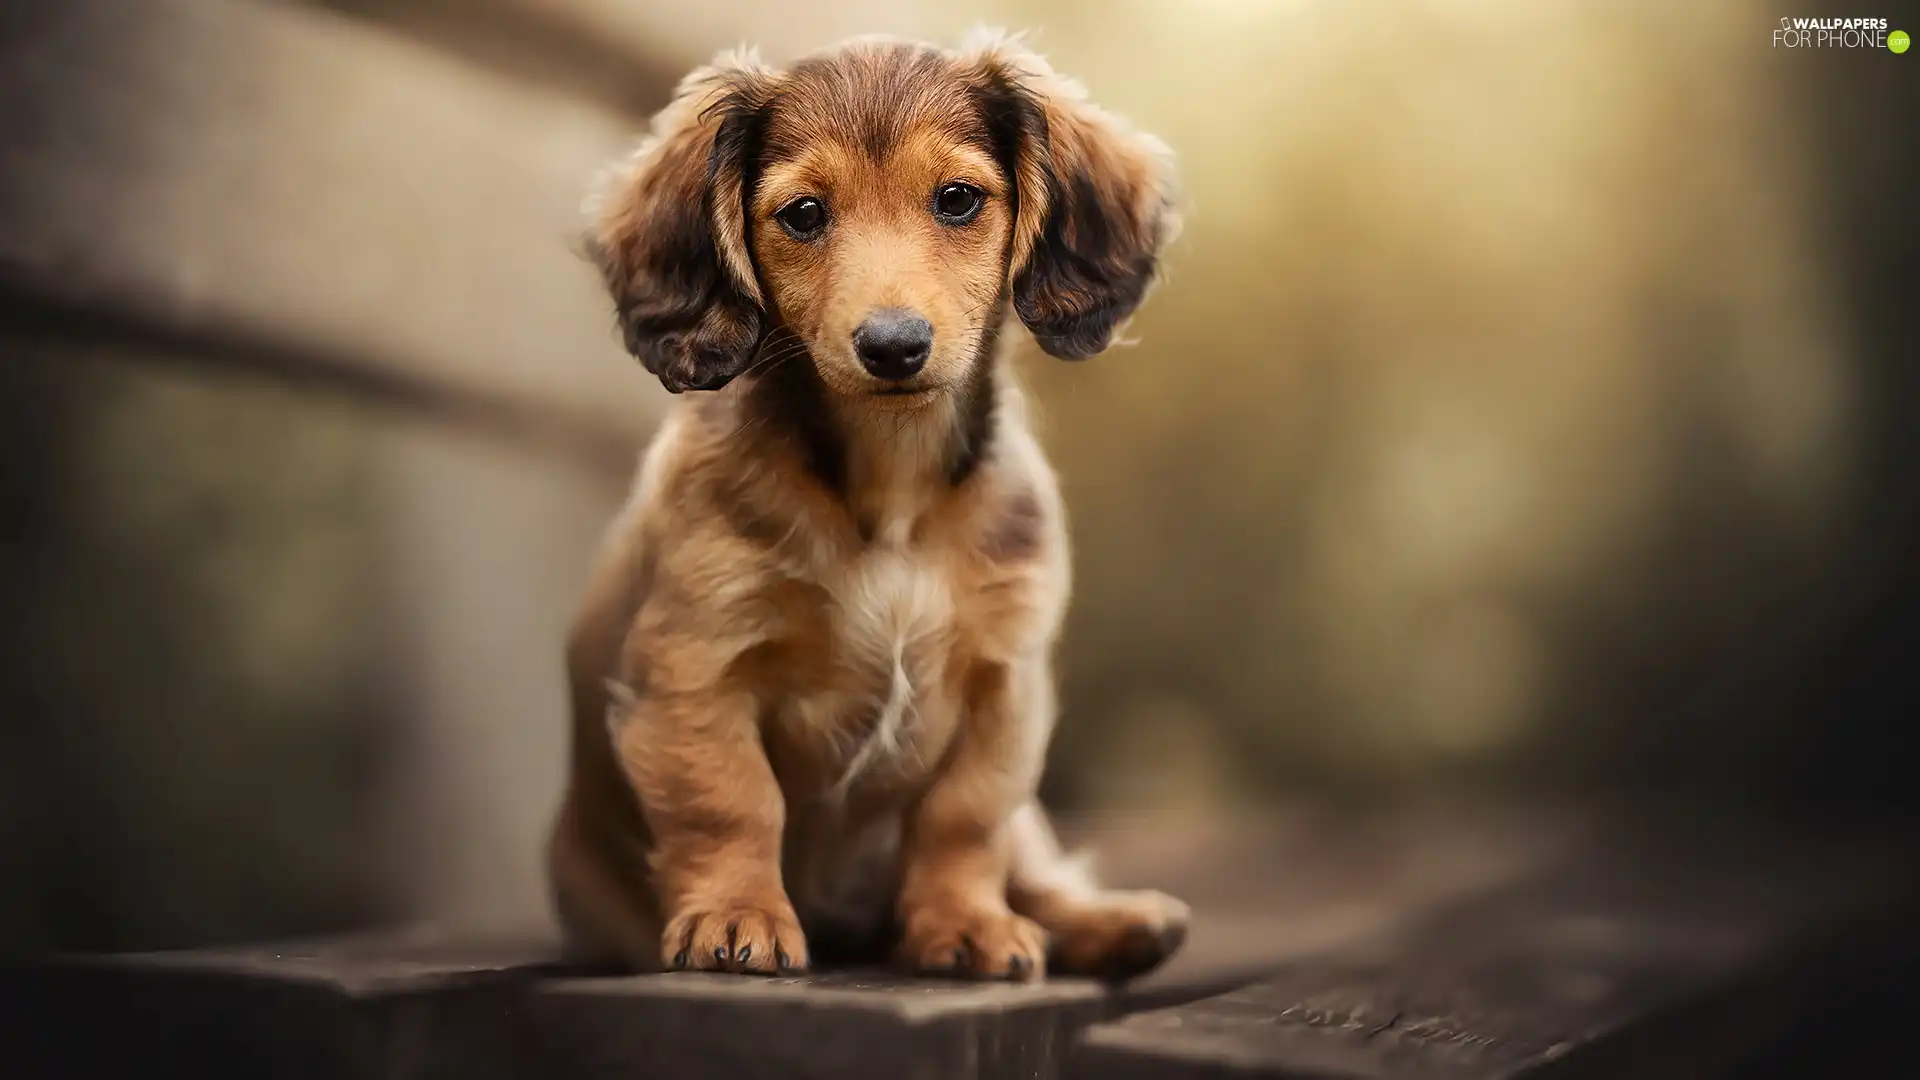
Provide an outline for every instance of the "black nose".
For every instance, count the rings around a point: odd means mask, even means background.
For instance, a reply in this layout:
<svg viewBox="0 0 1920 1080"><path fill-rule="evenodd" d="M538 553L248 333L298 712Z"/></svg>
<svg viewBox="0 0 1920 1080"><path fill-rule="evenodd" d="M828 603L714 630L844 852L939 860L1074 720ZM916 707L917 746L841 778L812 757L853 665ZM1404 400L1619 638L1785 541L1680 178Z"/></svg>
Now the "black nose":
<svg viewBox="0 0 1920 1080"><path fill-rule="evenodd" d="M853 343L864 367L875 377L891 380L905 380L922 369L929 355L933 333L930 322L906 309L890 308L874 312L863 321L853 334Z"/></svg>

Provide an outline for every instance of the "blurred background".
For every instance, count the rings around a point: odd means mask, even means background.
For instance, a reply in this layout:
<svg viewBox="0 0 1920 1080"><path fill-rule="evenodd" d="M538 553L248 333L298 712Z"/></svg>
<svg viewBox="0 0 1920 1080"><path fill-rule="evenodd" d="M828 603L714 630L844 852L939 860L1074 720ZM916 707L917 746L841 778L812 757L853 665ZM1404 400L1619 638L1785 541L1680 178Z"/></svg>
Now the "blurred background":
<svg viewBox="0 0 1920 1080"><path fill-rule="evenodd" d="M1920 55L1771 47L1780 15L1914 15L1742 2L1162 0L839 0L807 9L763 0L11 0L0 27L0 950L185 946L424 916L515 925L545 915L538 851L564 768L561 639L594 545L668 396L621 350L594 271L574 255L580 197L595 169L625 152L679 75L717 49L748 40L779 61L869 30L950 40L979 21L1031 29L1038 48L1180 153L1189 224L1128 346L1082 366L1022 356L1075 523L1078 591L1061 655L1064 714L1046 786L1057 807L1207 817L1305 798L1365 809L1448 790L1520 797L1691 798L1886 824L1920 811L1920 662L1920 481L1913 477L1920 371L1909 323L1920 288L1915 122Z"/></svg>

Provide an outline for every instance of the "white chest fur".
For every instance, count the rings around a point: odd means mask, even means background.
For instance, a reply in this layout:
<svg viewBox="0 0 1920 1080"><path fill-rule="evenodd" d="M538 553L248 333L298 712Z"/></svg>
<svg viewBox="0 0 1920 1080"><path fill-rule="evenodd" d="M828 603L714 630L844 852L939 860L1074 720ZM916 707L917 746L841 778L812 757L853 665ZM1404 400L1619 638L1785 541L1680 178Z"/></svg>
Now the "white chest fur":
<svg viewBox="0 0 1920 1080"><path fill-rule="evenodd" d="M785 874L787 886L804 919L853 929L881 924L897 886L901 807L848 817L849 795L870 783L886 783L931 767L942 749L933 732L950 731L959 705L941 695L955 633L954 587L943 559L905 543L904 536L882 536L857 558L831 563L817 577L829 600L824 623L832 639L825 652L834 671L822 673L816 688L789 701L790 717L812 730L811 738L835 746L833 773L824 791L790 794Z"/></svg>
<svg viewBox="0 0 1920 1080"><path fill-rule="evenodd" d="M832 602L827 621L834 639L830 653L842 671L841 685L854 688L849 700L821 704L853 712L833 719L849 739L844 744L845 763L836 787L838 795L876 769L895 763L914 749L922 711L937 704L931 700L944 675L953 635L954 608L952 586L942 561L885 537L857 559L841 565L824 583Z"/></svg>

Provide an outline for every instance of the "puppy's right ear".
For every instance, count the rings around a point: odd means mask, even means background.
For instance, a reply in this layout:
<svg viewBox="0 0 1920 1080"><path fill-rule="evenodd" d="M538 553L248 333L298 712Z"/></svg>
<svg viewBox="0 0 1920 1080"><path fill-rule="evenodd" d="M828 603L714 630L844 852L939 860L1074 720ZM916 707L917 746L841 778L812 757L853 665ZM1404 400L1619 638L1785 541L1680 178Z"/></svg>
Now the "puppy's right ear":
<svg viewBox="0 0 1920 1080"><path fill-rule="evenodd" d="M611 171L587 206L593 220L587 246L613 297L628 350L672 392L718 389L747 369L761 336L765 315L748 247L743 188L761 111L773 94L775 74L748 52L723 55L683 80L673 101L654 118L650 135L625 163Z"/></svg>

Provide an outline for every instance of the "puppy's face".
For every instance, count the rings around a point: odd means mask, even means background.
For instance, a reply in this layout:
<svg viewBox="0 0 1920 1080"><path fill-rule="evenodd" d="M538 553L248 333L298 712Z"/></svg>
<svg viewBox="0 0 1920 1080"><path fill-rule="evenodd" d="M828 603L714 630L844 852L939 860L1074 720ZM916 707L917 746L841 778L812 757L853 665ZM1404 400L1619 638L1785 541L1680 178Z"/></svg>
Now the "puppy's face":
<svg viewBox="0 0 1920 1080"><path fill-rule="evenodd" d="M1158 251L1175 230L1166 147L1085 102L1080 87L1055 75L1040 58L1003 38L960 51L865 40L776 72L747 57L726 57L691 76L654 124L654 135L602 193L592 244L621 315L629 347L670 390L715 389L758 365L793 362L803 350L827 387L884 406L909 407L961 386L985 356L1008 301L1047 352L1076 360L1104 350L1118 325L1136 309L1156 274Z"/></svg>
<svg viewBox="0 0 1920 1080"><path fill-rule="evenodd" d="M1008 274L1013 218L1009 205L1010 182L996 159L990 130L954 63L927 49L902 56L856 52L798 65L767 114L749 225L753 255L774 312L809 351L823 382L841 394L874 397L878 403L914 404L965 382L1000 311Z"/></svg>

